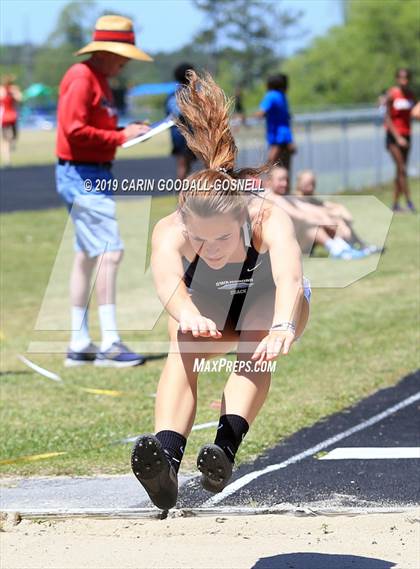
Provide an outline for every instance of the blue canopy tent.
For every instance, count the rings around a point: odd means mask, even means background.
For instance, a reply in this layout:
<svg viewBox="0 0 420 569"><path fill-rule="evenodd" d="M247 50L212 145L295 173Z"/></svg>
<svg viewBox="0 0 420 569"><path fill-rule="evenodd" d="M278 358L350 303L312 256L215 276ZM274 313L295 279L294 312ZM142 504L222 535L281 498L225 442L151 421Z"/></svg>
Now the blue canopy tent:
<svg viewBox="0 0 420 569"><path fill-rule="evenodd" d="M174 92L177 86L177 82L170 82L166 83L155 83L138 85L133 87L128 91L127 95L131 97L137 97L159 95L168 95L173 92Z"/></svg>

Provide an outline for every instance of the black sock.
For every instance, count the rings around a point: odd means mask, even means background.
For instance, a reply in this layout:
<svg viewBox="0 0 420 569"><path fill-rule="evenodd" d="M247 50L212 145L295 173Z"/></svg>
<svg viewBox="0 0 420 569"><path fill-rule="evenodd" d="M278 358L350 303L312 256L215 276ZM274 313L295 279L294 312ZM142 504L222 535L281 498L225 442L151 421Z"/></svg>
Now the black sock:
<svg viewBox="0 0 420 569"><path fill-rule="evenodd" d="M225 452L230 461L233 463L237 451L242 441L249 429L249 424L243 417L233 414L227 414L220 417L217 433L215 440L215 444L221 447Z"/></svg>
<svg viewBox="0 0 420 569"><path fill-rule="evenodd" d="M184 436L176 432L169 430L165 430L159 432L155 435L161 444L171 463L176 471L178 472L184 453L187 440Z"/></svg>

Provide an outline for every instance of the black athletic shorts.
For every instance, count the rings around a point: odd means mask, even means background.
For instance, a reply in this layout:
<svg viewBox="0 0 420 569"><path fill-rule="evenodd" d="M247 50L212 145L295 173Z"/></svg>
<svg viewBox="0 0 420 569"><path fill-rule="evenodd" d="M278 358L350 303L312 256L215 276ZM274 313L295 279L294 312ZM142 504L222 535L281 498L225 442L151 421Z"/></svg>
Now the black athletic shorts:
<svg viewBox="0 0 420 569"><path fill-rule="evenodd" d="M404 150L408 150L410 148L411 138L409 135L401 135L408 143L408 147L400 147L400 146L397 142L393 134L389 131L387 131L386 133L386 137L385 141L387 150L391 144L397 145L400 148Z"/></svg>

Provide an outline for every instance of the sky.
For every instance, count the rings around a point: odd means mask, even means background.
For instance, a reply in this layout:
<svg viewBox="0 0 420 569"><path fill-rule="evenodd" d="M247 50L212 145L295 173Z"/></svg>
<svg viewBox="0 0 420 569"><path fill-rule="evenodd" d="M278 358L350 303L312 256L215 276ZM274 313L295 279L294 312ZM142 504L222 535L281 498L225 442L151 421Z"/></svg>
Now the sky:
<svg viewBox="0 0 420 569"><path fill-rule="evenodd" d="M195 8L191 0L96 0L97 11L113 9L136 18L137 43L146 51L170 51L186 44L205 22L202 13ZM35 44L43 43L54 28L61 9L67 4L69 0L0 0L0 43L20 44L27 40ZM280 4L284 9L299 10L303 13L300 24L301 33L295 38L285 42L284 50L287 55L304 46L314 37L325 33L328 28L343 22L339 0L281 0ZM273 0L278 4L280 0Z"/></svg>

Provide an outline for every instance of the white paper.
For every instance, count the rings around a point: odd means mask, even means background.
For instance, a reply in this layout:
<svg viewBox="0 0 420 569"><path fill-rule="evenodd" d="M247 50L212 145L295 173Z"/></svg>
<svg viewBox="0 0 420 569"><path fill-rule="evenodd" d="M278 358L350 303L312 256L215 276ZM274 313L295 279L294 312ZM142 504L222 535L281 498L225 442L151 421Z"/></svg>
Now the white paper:
<svg viewBox="0 0 420 569"><path fill-rule="evenodd" d="M172 127L176 123L170 118L168 118L156 124L151 126L151 128L148 132L133 139L127 141L121 146L124 148L128 148L136 144L143 142L164 131Z"/></svg>

